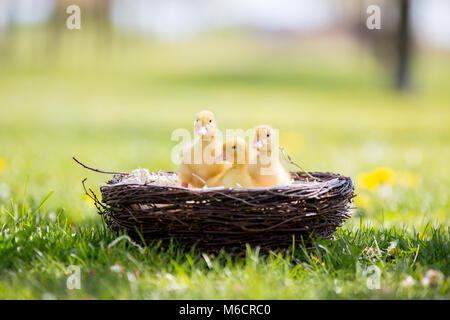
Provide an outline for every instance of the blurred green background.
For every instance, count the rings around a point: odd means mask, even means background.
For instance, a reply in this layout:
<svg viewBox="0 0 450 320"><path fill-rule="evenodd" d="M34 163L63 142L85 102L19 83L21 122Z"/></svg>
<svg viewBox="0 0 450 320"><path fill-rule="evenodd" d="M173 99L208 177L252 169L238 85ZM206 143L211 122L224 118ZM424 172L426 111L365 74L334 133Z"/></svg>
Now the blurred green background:
<svg viewBox="0 0 450 320"><path fill-rule="evenodd" d="M450 126L450 2L443 0L376 0L369 2L354 0L134 0L64 1L42 0L0 0L0 298L19 299L214 298L280 299L400 298L448 299L449 277L448 260ZM109 232L81 187L83 177L94 190L111 177L83 169L70 158L74 156L98 169L128 171L141 167L153 170L176 170L170 155L177 142L171 140L172 131L181 127L191 130L196 112L209 108L215 112L220 128L251 128L264 122L280 130L280 142L297 163L310 171L330 171L350 176L357 187L353 215L336 234L336 241L319 241L310 252L298 244L292 253L259 257L257 249L239 260L223 254L216 257L151 245L142 251L123 242L109 248L116 236ZM366 286L367 277L355 265L376 266L381 270L381 290L372 290ZM378 4L381 10L381 29L369 30L366 26L368 4ZM66 284L69 264L81 267L82 290L70 290ZM66 8L73 3L81 8L81 29L68 30ZM40 208L41 201L53 190L51 198ZM401 19L408 18L402 29ZM378 250L376 257L367 255Z"/></svg>
<svg viewBox="0 0 450 320"><path fill-rule="evenodd" d="M311 22L312 27L257 24L268 20L263 14L238 22L199 25L197 19L180 19L205 2L194 1L162 10L162 2L128 4L125 11L122 1L54 1L42 1L50 9L41 12L29 2L27 7L3 1L4 18L9 13L12 18L3 21L0 42L0 204L7 206L11 198L20 203L27 184L29 204L37 203L51 190L56 191L46 206L52 211L62 208L75 223L89 223L101 221L82 192L81 179L87 176L89 185L97 187L110 177L82 169L70 159L74 155L89 165L106 170L131 170L138 167L167 170L177 169L170 159L175 142L170 140L171 132L179 127L191 130L195 112L207 108L215 112L221 128L250 128L261 123L268 123L281 130L281 142L297 162L309 171L331 171L350 176L357 182L356 216L349 223L358 223L360 215L376 223L422 225L430 221L448 224L450 109L450 52L448 48L428 42L412 31L408 87L402 91L395 87L396 51L390 42L396 26L387 17L381 30L367 30L364 24L366 13L361 3L341 4L346 9L332 15L333 21ZM67 30L65 7L78 2L82 11L81 30ZM165 11L174 13L165 25L144 24ZM321 6L329 13L335 2L321 1ZM419 30L426 20L413 20L412 30ZM382 10L396 9L381 1ZM284 21L282 13L275 14L275 21ZM143 13L149 12L148 20L139 20ZM23 10L31 10L27 20ZM245 9L258 10L256 6Z"/></svg>

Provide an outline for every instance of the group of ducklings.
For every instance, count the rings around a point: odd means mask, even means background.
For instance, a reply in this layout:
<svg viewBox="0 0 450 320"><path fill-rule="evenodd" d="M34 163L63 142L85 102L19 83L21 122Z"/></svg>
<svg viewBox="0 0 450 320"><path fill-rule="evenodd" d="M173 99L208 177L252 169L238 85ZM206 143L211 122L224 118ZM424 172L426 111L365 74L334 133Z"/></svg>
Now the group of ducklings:
<svg viewBox="0 0 450 320"><path fill-rule="evenodd" d="M253 159L249 159L249 149L244 139L235 136L222 143L217 138L218 126L213 112L206 110L198 113L194 125L194 130L198 138L182 152L180 158L179 175L182 186L198 188L207 187L220 187L230 188L241 187L245 188L258 187L266 187L290 183L291 177L277 157L272 157L272 142L273 130L270 126L264 125L257 126L254 131L253 147L256 151ZM213 161L194 161L196 151L203 160L207 154L213 157ZM270 166L270 174L263 170Z"/></svg>

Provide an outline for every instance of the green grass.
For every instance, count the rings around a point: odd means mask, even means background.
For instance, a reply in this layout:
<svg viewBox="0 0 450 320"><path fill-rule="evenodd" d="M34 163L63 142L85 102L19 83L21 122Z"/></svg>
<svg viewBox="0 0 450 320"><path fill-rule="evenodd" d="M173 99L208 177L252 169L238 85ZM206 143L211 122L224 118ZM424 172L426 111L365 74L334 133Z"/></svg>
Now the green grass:
<svg viewBox="0 0 450 320"><path fill-rule="evenodd" d="M1 258L2 278L0 289L0 298L39 298L158 299L188 298L193 299L323 299L358 298L448 298L448 278L439 282L436 287L423 287L419 282L429 268L448 272L449 237L447 231L429 226L419 233L397 228L376 228L365 225L339 230L336 241L324 240L315 241L313 249L307 251L298 243L295 249L283 254L260 255L257 250L248 248L245 258L237 258L224 254L204 256L195 250L184 252L175 244L164 250L156 243L148 245L144 251L132 246L124 239L112 248L108 246L116 238L101 226L72 226L67 219L62 219L60 213L52 217L29 213L21 214L14 208L4 210L12 215L2 229ZM66 289L69 265L78 265L81 271L81 290ZM365 271L372 264L381 270L380 289L368 289ZM371 257L361 254L365 247L380 248L379 255ZM402 287L401 283L408 274L417 280L416 284L409 288ZM398 252L395 256L389 255L388 248L393 241L397 241Z"/></svg>
<svg viewBox="0 0 450 320"><path fill-rule="evenodd" d="M418 50L414 62L414 90L406 95L393 92L387 72L365 52L352 46L306 41L280 42L232 33L207 35L201 38L177 43L153 43L140 38L114 34L105 46L89 32L65 32L57 47L44 30L11 30L0 50L0 275L0 298L96 298L203 299L222 298L276 299L415 298L449 299L449 219L450 90L448 54ZM336 233L336 241L317 241L313 249L306 253L300 243L283 254L260 255L255 248L249 249L245 257L234 258L225 254L206 257L196 250L185 253L177 244L163 250L157 243L146 245L144 253L124 240L109 248L116 237L106 230L95 210L85 199L81 184L83 177L94 190L109 177L86 171L70 160L73 155L92 166L107 170L131 170L138 167L172 170L177 168L169 159L174 142L169 138L175 128L191 128L195 112L204 108L215 110L221 128L249 128L261 123L269 123L288 135L281 140L293 158L308 170L340 172L358 181L360 174L378 167L389 167L398 179L369 191L358 184L359 205L352 218ZM70 264L81 267L81 290L68 290L66 284ZM380 289L368 289L365 271L373 264L381 270ZM438 270L442 276L434 287L420 283L429 269ZM380 253L371 259L362 252L369 246ZM418 183L401 183L405 173L414 176ZM410 288L401 285L408 274L416 280ZM397 256L390 255L387 248L397 240Z"/></svg>

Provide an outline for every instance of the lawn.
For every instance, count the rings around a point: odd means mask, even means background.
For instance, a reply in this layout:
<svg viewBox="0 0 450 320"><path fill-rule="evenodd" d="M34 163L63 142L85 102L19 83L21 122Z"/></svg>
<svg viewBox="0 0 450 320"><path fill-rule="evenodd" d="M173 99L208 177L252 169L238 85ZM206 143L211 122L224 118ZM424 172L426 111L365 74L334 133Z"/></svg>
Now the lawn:
<svg viewBox="0 0 450 320"><path fill-rule="evenodd" d="M154 43L135 36L112 35L107 42L95 38L95 33L66 31L56 47L42 29L13 29L0 48L0 299L7 299L109 299L113 298L152 299L280 299L415 298L449 299L449 226L450 87L448 54L422 49L417 49L413 63L413 91L404 94L393 91L387 68L361 48L349 43L318 43L312 40L280 41L246 34L226 33L206 35L197 39L175 43ZM155 243L139 248L123 240L116 243L82 190L81 181L84 177L95 190L110 177L85 170L70 160L73 155L92 166L107 170L128 171L139 167L168 170L177 169L170 159L172 149L178 142L170 140L172 131L178 128L191 129L196 111L206 108L214 110L221 128L250 128L261 123L268 123L281 130L281 143L298 163L308 170L337 172L351 177L355 180L357 196L352 218L337 232L335 241L318 240L308 252L299 244L283 253L264 254L256 248L248 248L245 257L204 255L196 250L184 251L176 244L165 250ZM70 290L66 284L72 265L80 267L80 289ZM379 283L373 282L379 270Z"/></svg>

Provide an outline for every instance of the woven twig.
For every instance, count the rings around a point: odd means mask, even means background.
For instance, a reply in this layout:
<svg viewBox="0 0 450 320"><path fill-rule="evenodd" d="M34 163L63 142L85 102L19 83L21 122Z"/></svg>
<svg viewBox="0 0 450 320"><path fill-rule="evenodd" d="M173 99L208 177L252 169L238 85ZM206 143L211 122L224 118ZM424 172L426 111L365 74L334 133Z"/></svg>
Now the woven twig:
<svg viewBox="0 0 450 320"><path fill-rule="evenodd" d="M113 185L122 179L120 175L115 177L107 184L101 187L102 203L94 196L98 210L112 231L126 231L133 240L162 241L163 245L169 244L172 239L189 248L194 245L207 252L216 252L220 250L245 249L246 244L268 250L283 249L291 247L293 236L298 243L319 237L332 238L337 229L351 216L351 201L354 196L354 187L351 178L337 174L316 172L306 174L302 171L292 173L295 184L263 188L235 188L225 189L217 188L195 189L159 186L150 184L144 185L133 184Z"/></svg>

